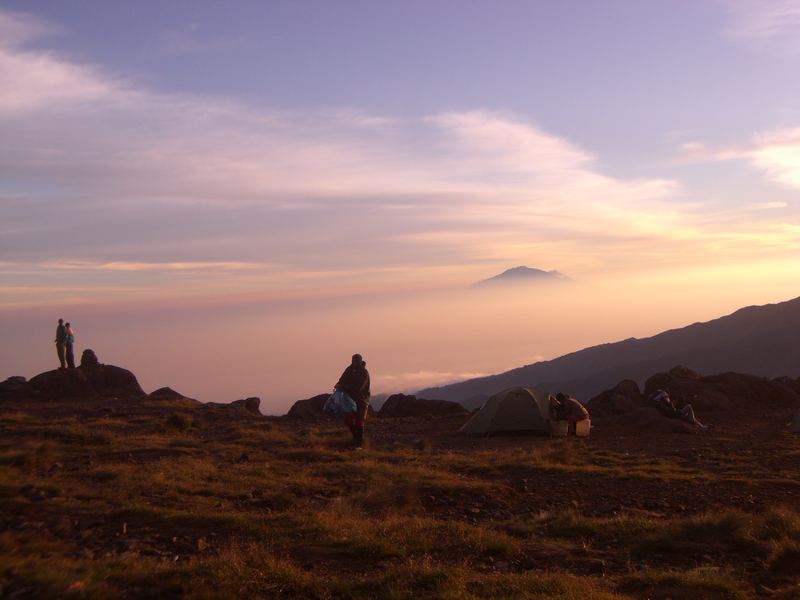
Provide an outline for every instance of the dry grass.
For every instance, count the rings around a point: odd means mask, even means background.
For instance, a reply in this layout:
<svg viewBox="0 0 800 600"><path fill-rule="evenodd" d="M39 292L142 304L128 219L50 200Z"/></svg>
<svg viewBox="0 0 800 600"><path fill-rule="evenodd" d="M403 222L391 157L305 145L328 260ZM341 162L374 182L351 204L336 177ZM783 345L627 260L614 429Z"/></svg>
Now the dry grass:
<svg viewBox="0 0 800 600"><path fill-rule="evenodd" d="M750 598L760 584L790 598L800 560L800 516L795 507L777 507L765 511L715 510L694 515L644 509L598 514L582 510L597 486L639 485L661 486L733 481L741 474L716 471L668 457L632 457L571 440L542 440L534 446L441 451L426 435L353 453L340 425L297 426L290 423L166 405L159 408L137 406L93 407L91 416L40 412L35 419L21 410L0 410L0 422L9 432L0 445L0 596L112 598L122 597L269 598L561 598L565 599L678 598ZM563 496L583 481L581 502L567 502ZM800 483L789 474L784 485Z"/></svg>

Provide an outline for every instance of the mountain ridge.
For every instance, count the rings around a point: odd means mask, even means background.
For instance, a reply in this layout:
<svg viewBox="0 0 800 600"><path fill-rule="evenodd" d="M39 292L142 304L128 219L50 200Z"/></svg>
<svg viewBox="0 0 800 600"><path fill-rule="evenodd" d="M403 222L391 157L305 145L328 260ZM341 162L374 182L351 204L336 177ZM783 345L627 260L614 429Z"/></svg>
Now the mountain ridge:
<svg viewBox="0 0 800 600"><path fill-rule="evenodd" d="M548 360L526 365L501 373L447 385L419 390L417 395L461 402L470 409L483 398L513 385L525 385L568 392L580 398L587 399L614 385L622 379L630 379L642 383L648 373L668 369L677 364L683 364L703 374L730 371L737 371L770 377L800 374L800 297L778 303L743 307L727 315L704 322L696 322L681 328L673 328L646 338L631 338L595 345Z"/></svg>

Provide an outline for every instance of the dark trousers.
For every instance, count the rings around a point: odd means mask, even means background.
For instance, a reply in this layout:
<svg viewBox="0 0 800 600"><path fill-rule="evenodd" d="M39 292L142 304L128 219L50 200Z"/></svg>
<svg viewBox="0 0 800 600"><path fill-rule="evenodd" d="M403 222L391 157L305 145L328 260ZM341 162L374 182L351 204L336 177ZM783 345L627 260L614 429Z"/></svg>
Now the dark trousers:
<svg viewBox="0 0 800 600"><path fill-rule="evenodd" d="M56 342L57 353L61 368L65 368L65 344L62 342Z"/></svg>
<svg viewBox="0 0 800 600"><path fill-rule="evenodd" d="M356 400L356 404L357 408L356 413L346 415L344 420L351 432L355 444L359 446L363 443L364 428L370 402L362 400Z"/></svg>
<svg viewBox="0 0 800 600"><path fill-rule="evenodd" d="M68 368L75 368L75 362L73 344L66 344L66 360Z"/></svg>

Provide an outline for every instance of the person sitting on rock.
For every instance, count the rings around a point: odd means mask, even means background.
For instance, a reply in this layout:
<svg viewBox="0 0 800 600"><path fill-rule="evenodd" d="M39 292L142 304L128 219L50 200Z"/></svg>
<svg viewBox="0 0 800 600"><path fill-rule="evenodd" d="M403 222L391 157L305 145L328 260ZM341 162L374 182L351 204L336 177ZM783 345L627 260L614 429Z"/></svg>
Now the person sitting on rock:
<svg viewBox="0 0 800 600"><path fill-rule="evenodd" d="M590 413L583 404L572 396L560 392L556 394L556 399L561 406L560 413L563 414L562 420L566 420L569 424L569 431L575 433L576 427L575 423L590 419Z"/></svg>
<svg viewBox="0 0 800 600"><path fill-rule="evenodd" d="M672 419L679 419L697 427L703 431L709 428L700 422L696 417L693 408L691 404L686 404L680 409L676 408L668 393L662 389L657 389L650 398L651 402L662 416Z"/></svg>
<svg viewBox="0 0 800 600"><path fill-rule="evenodd" d="M370 377L366 367L366 363L360 354L353 354L350 366L345 369L334 388L348 394L356 403L356 413L345 415L344 420L352 435L355 447L363 447L364 428L370 400Z"/></svg>

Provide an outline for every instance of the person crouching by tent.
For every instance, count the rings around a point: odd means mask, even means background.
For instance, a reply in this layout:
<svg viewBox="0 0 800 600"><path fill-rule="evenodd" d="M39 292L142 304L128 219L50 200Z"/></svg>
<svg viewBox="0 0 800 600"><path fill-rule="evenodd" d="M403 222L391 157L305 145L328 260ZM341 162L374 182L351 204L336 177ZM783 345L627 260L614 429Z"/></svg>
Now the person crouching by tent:
<svg viewBox="0 0 800 600"><path fill-rule="evenodd" d="M556 395L556 400L560 408L556 409L561 419L569 422L569 431L574 434L576 431L576 423L583 421L591 420L589 412L581 402L571 396L559 392Z"/></svg>
<svg viewBox="0 0 800 600"><path fill-rule="evenodd" d="M356 412L352 414L345 414L344 421L352 433L354 446L359 447L363 445L365 422L368 410L370 398L370 377L366 367L366 363L360 354L353 354L350 366L345 369L334 388L342 391L349 395L356 403Z"/></svg>
<svg viewBox="0 0 800 600"><path fill-rule="evenodd" d="M701 423L696 417L693 408L691 404L686 404L680 409L676 408L668 393L662 389L657 389L650 398L651 402L662 416L672 419L679 419L695 426L704 432L709 427Z"/></svg>

